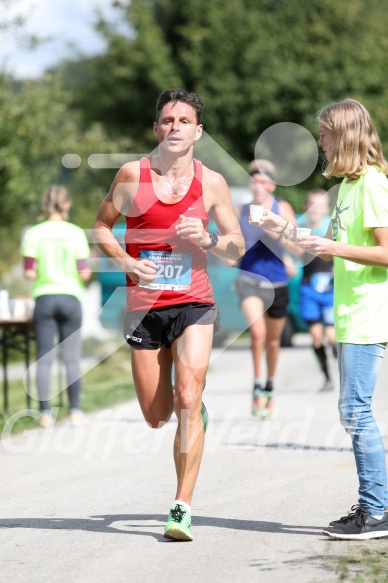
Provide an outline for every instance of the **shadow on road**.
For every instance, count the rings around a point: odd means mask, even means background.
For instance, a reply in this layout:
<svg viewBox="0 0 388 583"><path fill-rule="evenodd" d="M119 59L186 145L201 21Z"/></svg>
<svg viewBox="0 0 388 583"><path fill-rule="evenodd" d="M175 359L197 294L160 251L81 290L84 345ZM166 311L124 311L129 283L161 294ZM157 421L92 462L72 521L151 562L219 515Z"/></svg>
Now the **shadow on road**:
<svg viewBox="0 0 388 583"><path fill-rule="evenodd" d="M9 518L0 520L0 528L11 528L57 530L80 530L88 532L134 534L154 537L156 540L168 542L161 533L137 529L142 528L151 529L160 528L166 521L167 515L135 514L123 514L121 515L104 515L81 519L77 518ZM195 516L193 520L193 527L208 527L257 532L310 535L317 536L323 527L317 526L310 526L292 525L273 522L255 521L199 516ZM158 521L163 524L151 524Z"/></svg>

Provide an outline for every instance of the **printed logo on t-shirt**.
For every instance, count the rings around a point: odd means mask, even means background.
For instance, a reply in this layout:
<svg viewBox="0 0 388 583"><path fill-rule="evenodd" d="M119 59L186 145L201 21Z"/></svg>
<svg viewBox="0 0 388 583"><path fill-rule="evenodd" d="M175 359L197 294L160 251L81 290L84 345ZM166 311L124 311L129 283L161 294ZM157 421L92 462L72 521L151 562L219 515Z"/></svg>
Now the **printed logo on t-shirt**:
<svg viewBox="0 0 388 583"><path fill-rule="evenodd" d="M340 215L351 207L348 206L344 208L342 209L341 210L342 200L339 206L335 205L335 217L331 219L332 233L332 237L334 241L336 241L338 236L338 232L340 228L343 232L346 229L342 226L341 221Z"/></svg>

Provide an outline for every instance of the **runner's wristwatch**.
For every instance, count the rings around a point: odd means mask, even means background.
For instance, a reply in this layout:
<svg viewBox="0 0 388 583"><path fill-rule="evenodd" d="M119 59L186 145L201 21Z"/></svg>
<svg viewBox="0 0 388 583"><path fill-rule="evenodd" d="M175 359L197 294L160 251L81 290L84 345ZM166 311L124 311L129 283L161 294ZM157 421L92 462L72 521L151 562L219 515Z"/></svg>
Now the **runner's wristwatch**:
<svg viewBox="0 0 388 583"><path fill-rule="evenodd" d="M206 249L210 249L216 246L218 242L218 236L217 234L213 232L210 232L208 233L211 240L211 243L207 245L202 245L202 248L208 250Z"/></svg>

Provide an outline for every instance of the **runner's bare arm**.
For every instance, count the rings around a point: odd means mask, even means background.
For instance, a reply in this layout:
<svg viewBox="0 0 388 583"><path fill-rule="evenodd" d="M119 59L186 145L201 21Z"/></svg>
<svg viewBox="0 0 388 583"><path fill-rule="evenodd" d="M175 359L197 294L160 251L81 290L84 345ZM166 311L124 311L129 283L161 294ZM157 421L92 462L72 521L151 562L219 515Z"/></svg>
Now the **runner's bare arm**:
<svg viewBox="0 0 388 583"><path fill-rule="evenodd" d="M127 164L120 169L117 174L108 193L100 205L93 227L93 237L95 241L104 254L108 257L136 282L140 279L144 282L151 281L155 278L155 265L152 261L146 260L139 260L131 257L115 238L112 232L113 227L125 210L131 203L138 187L140 173L138 161Z"/></svg>
<svg viewBox="0 0 388 583"><path fill-rule="evenodd" d="M235 265L241 258L245 251L245 243L240 228L238 219L233 208L231 195L225 179L219 174L204 167L203 180L203 190L204 204L208 213L210 213L215 222L220 233L217 245L209 250L212 253L223 259L230 265ZM207 245L211 243L210 235L204 230L202 224L202 232L195 242L199 245Z"/></svg>

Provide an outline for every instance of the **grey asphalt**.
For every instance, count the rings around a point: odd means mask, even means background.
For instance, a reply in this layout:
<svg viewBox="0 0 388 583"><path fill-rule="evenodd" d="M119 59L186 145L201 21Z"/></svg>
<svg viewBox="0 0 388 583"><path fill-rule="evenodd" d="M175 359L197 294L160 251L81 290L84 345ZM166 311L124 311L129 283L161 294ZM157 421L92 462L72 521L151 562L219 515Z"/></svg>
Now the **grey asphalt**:
<svg viewBox="0 0 388 583"><path fill-rule="evenodd" d="M297 338L297 347L282 349L277 378L277 417L270 422L251 417L251 358L246 343L236 342L227 349L213 351L204 397L210 416L203 461L192 506L194 542L177 544L163 538L163 526L176 487L171 445L177 424L173 420L161 430L152 430L145 426L136 400L90 415L85 426L75 427L63 422L53 428L39 429L3 439L0 444L1 481L0 554L0 581L105 582L237 581L329 583L340 579L337 570L338 559L369 543L332 541L320 533L329 521L346 513L357 500L357 482L350 441L339 424L336 404L338 392L318 393L322 380L306 335ZM386 360L374 399L375 411L386 441L388 402L385 394L388 368ZM386 539L372 542L375 549L386 547ZM336 365L331 357L330 364L336 375Z"/></svg>

